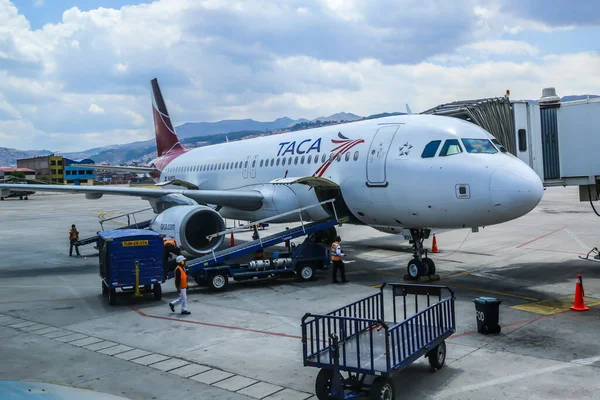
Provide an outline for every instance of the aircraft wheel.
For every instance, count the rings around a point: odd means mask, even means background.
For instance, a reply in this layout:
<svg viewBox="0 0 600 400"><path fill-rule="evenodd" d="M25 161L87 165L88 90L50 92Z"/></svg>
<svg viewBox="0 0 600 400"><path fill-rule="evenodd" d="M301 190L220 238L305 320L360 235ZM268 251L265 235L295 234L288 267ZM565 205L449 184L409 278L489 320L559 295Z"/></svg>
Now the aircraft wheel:
<svg viewBox="0 0 600 400"><path fill-rule="evenodd" d="M427 275L435 275L436 271L436 267L434 262L433 260L429 258L422 259L425 264L427 268Z"/></svg>
<svg viewBox="0 0 600 400"><path fill-rule="evenodd" d="M416 280L417 279L425 274L425 264L421 261L417 259L413 259L408 263L407 270L408 274L411 278Z"/></svg>

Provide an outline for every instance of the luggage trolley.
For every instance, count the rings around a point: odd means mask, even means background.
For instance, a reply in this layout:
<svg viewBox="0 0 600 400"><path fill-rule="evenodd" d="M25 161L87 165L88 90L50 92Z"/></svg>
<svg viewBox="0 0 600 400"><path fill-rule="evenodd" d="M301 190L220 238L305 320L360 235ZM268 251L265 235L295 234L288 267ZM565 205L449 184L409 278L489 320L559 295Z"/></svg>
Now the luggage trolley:
<svg viewBox="0 0 600 400"><path fill-rule="evenodd" d="M371 398L393 399L395 392L393 374L404 369L422 356L427 357L432 368L439 369L444 365L446 356L445 340L455 332L455 294L448 286L384 283L377 294L372 295L322 315L306 313L302 319L303 365L321 368L315 381L315 391L318 399L351 399L367 392ZM384 289L390 286L393 320L386 320L384 310ZM402 314L398 309L398 296L402 297L403 320L397 320ZM366 377L372 375L377 376L370 385L365 383ZM413 300L415 313L411 315L407 313ZM342 371L347 372L348 377L342 376ZM419 302L423 309L419 311Z"/></svg>

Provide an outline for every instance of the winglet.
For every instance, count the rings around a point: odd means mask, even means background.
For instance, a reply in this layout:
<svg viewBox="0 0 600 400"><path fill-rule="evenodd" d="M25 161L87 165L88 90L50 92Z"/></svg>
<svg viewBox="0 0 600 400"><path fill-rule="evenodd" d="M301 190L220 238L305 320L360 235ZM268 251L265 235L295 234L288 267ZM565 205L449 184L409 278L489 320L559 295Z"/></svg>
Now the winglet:
<svg viewBox="0 0 600 400"><path fill-rule="evenodd" d="M412 111L409 106L408 103L404 103L406 104L406 111L407 115L411 115L413 114Z"/></svg>
<svg viewBox="0 0 600 400"><path fill-rule="evenodd" d="M151 82L153 97L153 112L157 151L159 157L173 151L183 151L184 149L179 140L172 125L157 79L155 77Z"/></svg>

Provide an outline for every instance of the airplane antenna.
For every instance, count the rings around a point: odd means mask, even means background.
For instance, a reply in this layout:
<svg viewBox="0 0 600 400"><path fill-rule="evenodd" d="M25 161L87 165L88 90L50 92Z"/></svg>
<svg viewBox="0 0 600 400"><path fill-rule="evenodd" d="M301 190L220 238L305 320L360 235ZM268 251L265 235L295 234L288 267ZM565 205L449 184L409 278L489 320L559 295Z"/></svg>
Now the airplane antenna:
<svg viewBox="0 0 600 400"><path fill-rule="evenodd" d="M408 103L405 103L406 107L406 111L407 115L411 115L413 114L412 111L409 106Z"/></svg>

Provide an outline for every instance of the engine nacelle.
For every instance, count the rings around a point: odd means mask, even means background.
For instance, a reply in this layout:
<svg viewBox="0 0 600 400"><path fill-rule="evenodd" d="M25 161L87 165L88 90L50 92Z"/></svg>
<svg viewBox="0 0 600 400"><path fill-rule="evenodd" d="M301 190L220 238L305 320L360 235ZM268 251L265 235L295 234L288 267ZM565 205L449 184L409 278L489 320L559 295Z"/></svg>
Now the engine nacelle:
<svg viewBox="0 0 600 400"><path fill-rule="evenodd" d="M208 240L206 236L225 230L225 222L218 212L208 207L196 205L178 206L169 208L158 215L153 219L150 225L150 229L158 233L165 234L166 236L175 238L179 247L194 256L201 256L220 246L224 239L224 236L219 236Z"/></svg>

